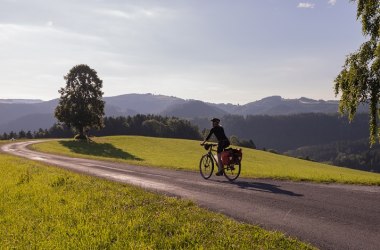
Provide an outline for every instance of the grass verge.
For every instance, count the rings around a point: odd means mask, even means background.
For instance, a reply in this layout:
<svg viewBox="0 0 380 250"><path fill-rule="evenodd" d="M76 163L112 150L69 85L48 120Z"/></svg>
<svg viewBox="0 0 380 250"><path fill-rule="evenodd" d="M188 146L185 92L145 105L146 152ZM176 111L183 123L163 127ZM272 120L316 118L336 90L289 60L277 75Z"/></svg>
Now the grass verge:
<svg viewBox="0 0 380 250"><path fill-rule="evenodd" d="M39 163L0 153L0 191L1 195L0 212L0 244L2 249L148 249L311 249L312 247L282 234L277 232L269 232L255 226L236 222L222 215L213 213L198 207L189 201L157 195L134 187L74 173Z"/></svg>
<svg viewBox="0 0 380 250"><path fill-rule="evenodd" d="M33 145L32 148L40 151L71 156L130 163L128 164L162 167L176 169L198 171L199 162L200 156L206 152L203 148L199 146L199 142L190 140L157 138L134 136L112 136L108 137L94 138L96 143L92 143L67 141L54 141ZM373 173L328 165L289 157L261 151L249 149L243 149L242 173L241 177L266 178L299 181L309 181L327 183L338 183L372 185L380 185L380 174Z"/></svg>

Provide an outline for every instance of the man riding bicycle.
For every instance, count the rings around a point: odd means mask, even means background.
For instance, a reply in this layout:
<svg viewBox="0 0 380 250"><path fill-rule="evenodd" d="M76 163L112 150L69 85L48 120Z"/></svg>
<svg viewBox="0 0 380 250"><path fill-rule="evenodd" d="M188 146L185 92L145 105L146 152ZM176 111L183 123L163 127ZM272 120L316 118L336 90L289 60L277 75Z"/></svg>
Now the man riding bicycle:
<svg viewBox="0 0 380 250"><path fill-rule="evenodd" d="M231 144L225 134L223 127L218 123L220 123L220 119L216 118L214 118L210 121L212 121L212 125L213 127L206 138L201 144L203 146L210 138L212 134L214 134L218 141L217 153L218 167L218 171L215 175L219 176L223 175L223 166L221 158L221 152Z"/></svg>

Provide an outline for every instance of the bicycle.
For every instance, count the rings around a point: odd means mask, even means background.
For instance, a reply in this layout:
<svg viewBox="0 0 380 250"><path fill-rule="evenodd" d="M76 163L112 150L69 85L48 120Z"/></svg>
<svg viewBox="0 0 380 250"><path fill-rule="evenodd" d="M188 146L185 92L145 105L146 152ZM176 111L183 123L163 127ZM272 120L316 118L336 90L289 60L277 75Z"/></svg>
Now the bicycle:
<svg viewBox="0 0 380 250"><path fill-rule="evenodd" d="M213 152L216 152L216 150L212 148L217 146L217 144L209 143L205 143L204 148L209 151L206 154L201 157L199 166L201 175L204 179L208 179L211 177L214 170L214 167L215 163L218 167L218 161ZM228 164L223 164L223 174L229 181L233 181L237 179L239 177L241 170L241 156L240 159L233 159L232 155ZM233 150L231 149L224 149L227 150Z"/></svg>

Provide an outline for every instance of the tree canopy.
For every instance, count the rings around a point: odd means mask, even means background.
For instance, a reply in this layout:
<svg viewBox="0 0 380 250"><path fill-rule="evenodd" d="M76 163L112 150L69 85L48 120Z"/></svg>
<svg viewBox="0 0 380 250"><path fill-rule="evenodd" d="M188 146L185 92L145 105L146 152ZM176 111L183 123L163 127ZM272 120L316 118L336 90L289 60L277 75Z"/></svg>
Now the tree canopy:
<svg viewBox="0 0 380 250"><path fill-rule="evenodd" d="M79 138L85 138L85 131L91 128L102 128L103 124L104 108L105 104L102 98L103 93L101 90L102 86L102 82L99 78L96 71L86 65L82 64L74 66L64 78L66 81L66 87L59 90L61 96L58 105L55 110L55 115L58 120L66 124L67 126L75 128L79 134Z"/></svg>
<svg viewBox="0 0 380 250"><path fill-rule="evenodd" d="M370 131L370 142L372 146L379 138L378 121L380 114L378 106L379 102L380 82L380 0L349 0L357 3L357 19L361 19L363 35L369 39L362 44L357 51L347 56L345 63L342 70L335 80L335 95L341 94L339 110L342 114L348 114L350 120L354 119L359 103L369 103L370 123L369 129Z"/></svg>

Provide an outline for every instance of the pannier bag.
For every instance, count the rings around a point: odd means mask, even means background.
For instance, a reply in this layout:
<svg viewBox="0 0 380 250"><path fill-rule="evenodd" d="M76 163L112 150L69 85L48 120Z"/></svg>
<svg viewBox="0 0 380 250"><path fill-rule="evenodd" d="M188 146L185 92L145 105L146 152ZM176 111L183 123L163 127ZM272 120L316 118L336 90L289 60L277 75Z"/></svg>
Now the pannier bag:
<svg viewBox="0 0 380 250"><path fill-rule="evenodd" d="M239 164L241 162L242 158L242 149L236 149L228 148L223 151L221 156L223 165Z"/></svg>

